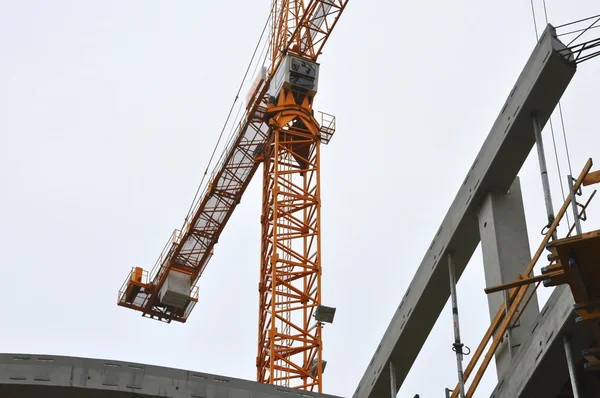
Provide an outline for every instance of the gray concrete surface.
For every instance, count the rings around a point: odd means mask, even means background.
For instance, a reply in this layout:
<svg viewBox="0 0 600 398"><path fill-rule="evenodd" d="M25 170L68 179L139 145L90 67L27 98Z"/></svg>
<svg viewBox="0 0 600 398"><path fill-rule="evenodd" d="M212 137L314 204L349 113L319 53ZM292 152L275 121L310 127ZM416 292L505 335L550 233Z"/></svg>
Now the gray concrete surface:
<svg viewBox="0 0 600 398"><path fill-rule="evenodd" d="M191 398L337 398L330 395L320 394L210 374L148 365L107 360L28 354L0 354L0 398L131 398L154 397Z"/></svg>
<svg viewBox="0 0 600 398"><path fill-rule="evenodd" d="M449 284L445 252L452 251L458 280L480 241L477 211L487 193L493 191L507 192L535 143L531 118L532 112L539 112L540 125L544 126L576 71L576 67L557 52L566 47L555 36L554 28L548 25L533 51L485 141L434 238L355 391L353 398L378 398L390 396L390 373L387 366L389 360L393 361L396 374L397 388L401 386L449 297Z"/></svg>
<svg viewBox="0 0 600 398"><path fill-rule="evenodd" d="M486 286L493 286L514 281L524 271L531 260L531 253L529 243L520 183L518 177L513 183L508 192L491 192L486 196L478 213L480 234ZM498 379L502 377L523 342L528 338L539 312L539 306L536 293L524 310L523 303L518 311L522 311L519 321L515 327L506 332L501 343L496 352L495 357ZM500 306L505 302L505 296L509 291L504 291L491 294L487 296L490 316L490 321L494 319ZM528 290L528 296L532 292L535 286L531 285Z"/></svg>
<svg viewBox="0 0 600 398"><path fill-rule="evenodd" d="M490 396L491 398L544 397L555 397L569 378L562 338L564 332L572 335L572 342L573 352L578 356L582 349L588 347L592 340L592 335L589 328L575 323L572 308L574 302L569 286L563 285L556 288L540 313L528 338L524 343L516 356Z"/></svg>

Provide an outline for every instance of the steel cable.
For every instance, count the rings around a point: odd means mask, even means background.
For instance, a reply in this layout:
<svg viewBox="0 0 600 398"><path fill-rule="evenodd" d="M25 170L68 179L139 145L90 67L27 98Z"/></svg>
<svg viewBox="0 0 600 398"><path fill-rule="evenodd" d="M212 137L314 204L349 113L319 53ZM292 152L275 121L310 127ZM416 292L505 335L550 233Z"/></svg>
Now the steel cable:
<svg viewBox="0 0 600 398"><path fill-rule="evenodd" d="M269 15L265 23L258 41L253 52L251 59L247 67L232 104L229 111L225 122L222 128L205 170L188 212L185 223L187 222L193 210L201 190L211 164L221 141L224 133L239 97L239 95L248 75L257 52L259 48L271 18L271 12Z"/></svg>
<svg viewBox="0 0 600 398"><path fill-rule="evenodd" d="M564 185L562 179L562 174L555 136L552 120L550 115L549 121L553 146L556 162L559 183L563 200L564 200L565 196L565 192ZM565 148L569 165L569 171L572 175L570 160L566 138L564 130L564 120L562 116L562 112L560 112L561 122L562 127L563 125L563 135L565 144ZM539 41L539 38L536 21L535 10L533 0L530 1L531 4L534 26L537 41ZM548 25L548 16L547 11L546 2L547 1L543 0L543 6L544 14L546 25ZM566 216L568 228L570 229L570 218L568 212ZM560 101L558 103L560 111L561 108Z"/></svg>

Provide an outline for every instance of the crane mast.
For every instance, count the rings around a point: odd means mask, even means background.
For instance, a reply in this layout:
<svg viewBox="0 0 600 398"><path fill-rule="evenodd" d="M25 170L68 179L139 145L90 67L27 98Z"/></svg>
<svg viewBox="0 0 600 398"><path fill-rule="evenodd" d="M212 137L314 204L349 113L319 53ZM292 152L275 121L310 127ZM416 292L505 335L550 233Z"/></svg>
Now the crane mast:
<svg viewBox="0 0 600 398"><path fill-rule="evenodd" d="M271 7L270 62L264 69L249 97L245 114L225 150L202 194L194 201L182 228L173 233L150 274L138 267L134 267L119 292L118 305L141 311L143 316L166 322L176 321L185 322L198 300L198 281L212 255L219 236L260 164L264 164L263 177L261 227L261 260L260 264L257 380L261 382L322 392L322 378L325 362L322 358L322 322L317 315L321 308L320 169L320 144L329 142L335 130L335 117L321 112L320 121L314 117L313 102L318 86L319 65L316 61L349 0L273 0Z"/></svg>

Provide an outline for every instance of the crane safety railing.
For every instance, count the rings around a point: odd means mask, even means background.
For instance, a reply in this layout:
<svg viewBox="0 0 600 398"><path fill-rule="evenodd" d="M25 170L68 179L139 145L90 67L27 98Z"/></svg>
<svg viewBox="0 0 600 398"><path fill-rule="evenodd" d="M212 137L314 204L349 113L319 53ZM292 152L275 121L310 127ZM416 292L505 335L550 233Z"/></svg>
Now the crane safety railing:
<svg viewBox="0 0 600 398"><path fill-rule="evenodd" d="M118 302L122 303L126 303L131 301L134 306L138 306L142 305L144 300L141 298L137 297L138 290L151 284L154 280L149 276L153 274L139 267L132 267L128 278L124 282L118 292ZM191 287L189 298L191 303L186 307L185 314L186 318L199 298L199 287L195 285Z"/></svg>
<svg viewBox="0 0 600 398"><path fill-rule="evenodd" d="M324 112L319 112L321 116L320 119L320 127L319 129L321 141L325 144L328 144L336 130L336 120L335 116Z"/></svg>
<svg viewBox="0 0 600 398"><path fill-rule="evenodd" d="M145 285L149 283L148 271L144 270L139 267L132 267L128 278L124 282L119 290L118 297L118 302L123 302L126 300L126 296L129 290L129 286L138 284Z"/></svg>
<svg viewBox="0 0 600 398"><path fill-rule="evenodd" d="M248 118L248 114L244 114L241 120L237 119L234 123L235 128L225 145L226 150L222 152L206 184L202 185L193 200L189 210L184 220L182 228L173 231L154 265L147 278L151 281L155 281L166 268L169 260L179 244L184 239L185 233L193 227L192 222L195 214L199 211L202 201L208 194L209 187L214 184L220 173L224 169L226 161L231 157L232 151L236 150L235 143L244 132L249 125ZM248 98L249 106L256 103L257 97L262 91L266 80L262 79L254 88L252 95ZM257 106L254 116L264 118L266 111L266 107Z"/></svg>
<svg viewBox="0 0 600 398"><path fill-rule="evenodd" d="M168 240L160 254L155 264L150 272L150 276L154 277L157 273L159 269L164 263L167 258L169 258L169 255L179 243L181 239L181 229L175 229L171 234Z"/></svg>
<svg viewBox="0 0 600 398"><path fill-rule="evenodd" d="M201 194L197 196L184 220L183 228L174 231L158 259L151 273L151 278L154 278L162 273L165 268L167 263L171 258L177 247L185 237L187 233L194 228L195 218L200 210L203 200L210 195L209 190L216 185L222 176L222 172L226 167L226 165L231 158L234 152L238 149L238 145L235 145L235 141L240 141L239 136L243 136L250 127L248 121L244 119L237 128L233 138L234 143L229 145L226 151L224 151L217 164L212 171L211 175L203 189ZM267 108L259 107L257 110L259 114L257 117L264 117Z"/></svg>
<svg viewBox="0 0 600 398"><path fill-rule="evenodd" d="M149 276L153 287L160 288L166 272L175 262L192 269L192 286L195 287L206 265L212 256L213 246L217 241L219 233L233 209L254 170L259 166L254 157L267 139L268 128L264 122L266 110L262 101L257 101L256 105L249 109L236 131L203 189L201 194L196 197L185 219L182 229L174 232L169 239ZM142 307L151 306L157 295L145 296L150 302L143 302ZM264 97L264 88L259 98Z"/></svg>

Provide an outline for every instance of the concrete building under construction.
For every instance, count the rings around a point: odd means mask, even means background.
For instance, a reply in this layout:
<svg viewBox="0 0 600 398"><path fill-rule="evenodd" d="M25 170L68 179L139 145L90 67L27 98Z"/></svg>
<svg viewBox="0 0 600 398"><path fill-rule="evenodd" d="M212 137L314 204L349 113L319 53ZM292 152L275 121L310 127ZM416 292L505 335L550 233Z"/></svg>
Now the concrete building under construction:
<svg viewBox="0 0 600 398"><path fill-rule="evenodd" d="M539 397L600 397L600 268L600 231L585 231L586 209L593 204L596 184L600 183L600 169L591 158L574 160L583 167L567 179L569 192L560 208L554 210L549 183L543 131L581 64L600 54L600 38L564 40L561 31L582 26L583 34L600 22L598 15L560 26L546 25L499 113L421 262L361 380L357 380L353 398L395 398L447 302L451 300L455 339L452 346L456 356L456 384L439 393L439 397L479 397L476 390L491 361L495 362L498 380L492 398ZM174 231L151 272L133 267L119 292L118 305L141 312L144 317L164 322L185 322L199 300L198 282L214 253L213 249L253 176L262 164L261 254L256 382L217 375L119 361L30 354L0 354L0 398L59 397L85 398L104 397L241 398L334 397L323 393L322 380L328 362L322 357L323 325L334 322L336 309L321 302L321 210L321 193L320 174L321 144L329 145L335 132L335 116L313 110L313 101L319 89L319 55L347 6L348 0L308 0L300 1L273 1L267 32L269 49L264 59L253 59L260 67L246 99L245 111L208 179L203 182L181 229ZM460 335L461 327L456 285L479 244L482 248L490 326L478 345L467 352ZM541 240L529 242L519 172L530 154L538 158L540 179L544 190L544 207L548 221ZM557 227L569 214L575 221L566 236L559 236ZM545 287L556 287L541 309L536 292ZM541 263L545 265L537 276L533 268Z"/></svg>

